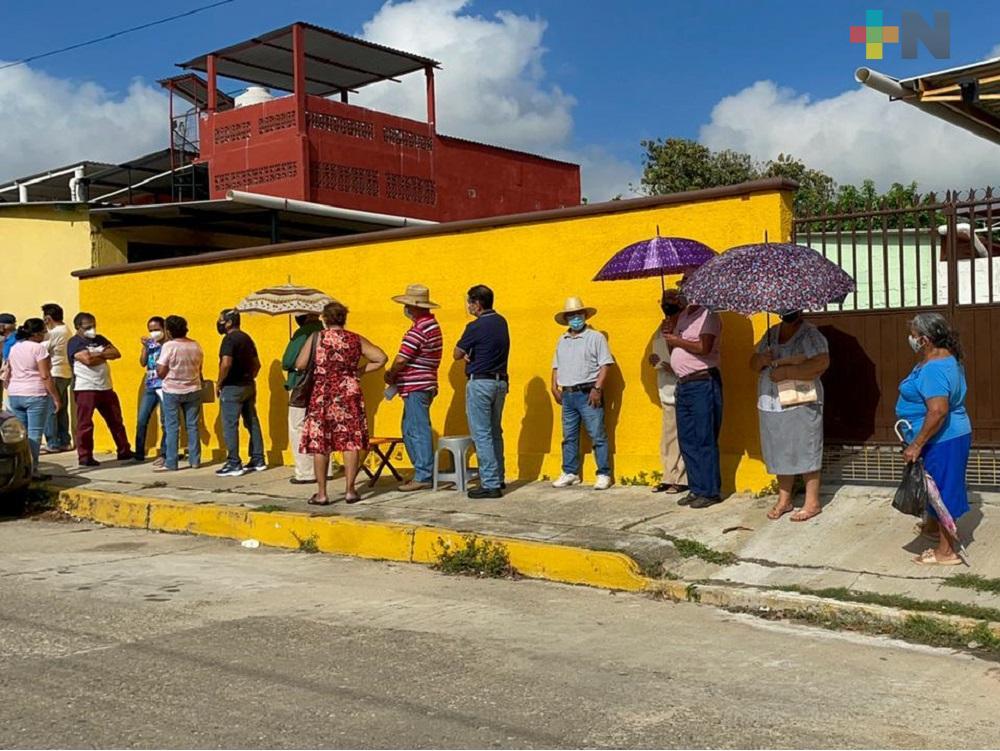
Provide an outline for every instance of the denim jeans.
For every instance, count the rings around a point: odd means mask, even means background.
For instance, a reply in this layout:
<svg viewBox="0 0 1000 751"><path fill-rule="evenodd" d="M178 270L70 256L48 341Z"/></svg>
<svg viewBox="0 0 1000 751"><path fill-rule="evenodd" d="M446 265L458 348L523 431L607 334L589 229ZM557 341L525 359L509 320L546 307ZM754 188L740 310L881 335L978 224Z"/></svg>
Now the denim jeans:
<svg viewBox="0 0 1000 751"><path fill-rule="evenodd" d="M71 443L69 414L68 410L69 404L69 388L72 382L71 378L52 377L61 401L60 411L51 411L45 430L46 446L50 449L60 448L64 449L69 447Z"/></svg>
<svg viewBox="0 0 1000 751"><path fill-rule="evenodd" d="M428 391L418 391L411 393L403 399L402 435L406 450L415 471L414 480L418 482L431 482L433 478L434 453L429 410L436 392Z"/></svg>
<svg viewBox="0 0 1000 751"><path fill-rule="evenodd" d="M261 428L256 409L256 389L254 384L247 386L224 386L221 391L220 404L224 439L227 449L227 460L232 463L241 463L239 448L239 424L241 418L250 435L249 454L251 463L264 463L264 448Z"/></svg>
<svg viewBox="0 0 1000 751"><path fill-rule="evenodd" d="M508 385L506 381L482 379L468 381L466 389L466 408L468 424L475 445L479 470L480 486L485 489L498 489L505 480L504 445L501 421L505 399L508 392Z"/></svg>
<svg viewBox="0 0 1000 751"><path fill-rule="evenodd" d="M165 455L166 441L165 416L165 407L158 391L146 389L140 399L136 432L134 444L134 452L138 458L145 458L146 450L146 441L148 428L153 412L160 407L160 422L161 432L160 453L161 457Z"/></svg>
<svg viewBox="0 0 1000 751"><path fill-rule="evenodd" d="M562 396L562 422L563 430L562 453L562 472L569 474L580 475L581 469L580 442L580 427L582 423L592 441L598 475L610 475L609 449L604 419L604 406L595 407L590 405L588 399L588 392L564 392Z"/></svg>
<svg viewBox="0 0 1000 751"><path fill-rule="evenodd" d="M178 461L180 426L180 416L183 412L188 438L188 460L191 467L200 466L201 452L199 430L202 400L200 391L184 394L163 393L163 410L165 425L165 467L174 470L178 468Z"/></svg>
<svg viewBox="0 0 1000 751"><path fill-rule="evenodd" d="M678 437L688 477L688 483L691 493L698 496L715 499L721 497L721 475L718 440L722 422L723 404L721 380L717 377L707 379L678 383L675 394Z"/></svg>
<svg viewBox="0 0 1000 751"><path fill-rule="evenodd" d="M26 396L8 395L10 410L25 427L27 432L33 463L33 475L38 473L40 442L52 410L52 402L50 396Z"/></svg>

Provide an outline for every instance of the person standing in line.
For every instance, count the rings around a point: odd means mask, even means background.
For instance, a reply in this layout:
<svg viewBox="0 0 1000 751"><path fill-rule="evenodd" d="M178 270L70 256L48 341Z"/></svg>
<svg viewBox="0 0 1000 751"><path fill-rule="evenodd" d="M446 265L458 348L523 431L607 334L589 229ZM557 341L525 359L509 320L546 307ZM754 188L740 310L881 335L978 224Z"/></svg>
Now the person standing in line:
<svg viewBox="0 0 1000 751"><path fill-rule="evenodd" d="M3 312L0 316L0 364L6 362L8 354L16 339L15 334L17 328L16 317L12 314ZM4 390L4 386L0 382L0 401L5 409L8 404L8 400Z"/></svg>
<svg viewBox="0 0 1000 751"><path fill-rule="evenodd" d="M614 361L605 336L588 325L587 321L597 312L596 308L587 308L577 296L566 299L564 310L555 315L556 322L568 329L559 337L552 364L551 387L554 399L562 408L563 439L562 444L562 474L552 485L558 489L581 483L580 430L581 421L591 439L597 468L594 490L607 490L612 484L609 450L603 402L603 385L609 370Z"/></svg>
<svg viewBox="0 0 1000 751"><path fill-rule="evenodd" d="M654 493L663 492L676 495L687 490L687 476L681 452L677 428L676 395L677 378L670 366L670 352L666 342L666 335L674 333L681 308L679 292L676 288L664 290L661 297L661 307L664 317L657 329L652 340L652 352L649 359L650 365L656 370L658 391L662 412L662 424L660 454L663 471L662 481L652 488Z"/></svg>
<svg viewBox="0 0 1000 751"><path fill-rule="evenodd" d="M49 303L42 306L43 319L48 332L46 343L50 356L51 377L59 395L59 409L51 412L45 432L46 447L41 450L44 454L65 452L71 448L71 442L69 414L69 392L72 382L72 370L67 350L68 341L72 335L64 322L64 311L58 304Z"/></svg>
<svg viewBox="0 0 1000 751"><path fill-rule="evenodd" d="M455 360L464 360L468 381L466 387L466 413L476 450L480 485L467 493L470 499L500 499L506 486L502 418L504 404L509 388L508 362L510 347L509 327L506 320L493 309L494 293L489 287L480 284L470 288L467 294L467 310L475 319L468 324L453 353Z"/></svg>
<svg viewBox="0 0 1000 751"><path fill-rule="evenodd" d="M398 355L384 377L386 383L396 388L403 401L402 434L405 447L414 469L414 478L399 486L399 490L405 492L419 491L432 487L434 456L430 414L430 408L438 390L438 371L442 357L443 341L439 324L431 311L439 306L430 300L428 287L417 284L407 286L405 294L390 299L403 305L404 315L413 323L403 338Z"/></svg>
<svg viewBox="0 0 1000 751"><path fill-rule="evenodd" d="M74 382L74 396L76 408L76 446L80 466L99 466L99 462L93 458L93 415L96 410L106 422L116 445L118 460L133 459L122 417L120 402L113 388L108 362L122 358L120 352L108 339L97 333L95 317L91 313L80 312L72 319L77 333L67 343L67 352L73 362Z"/></svg>
<svg viewBox="0 0 1000 751"><path fill-rule="evenodd" d="M264 447L261 429L256 407L256 389L255 380L261 368L257 349L251 337L240 329L241 318L238 310L229 308L222 311L217 322L217 331L223 336L219 353L220 360L217 384L217 394L220 400L223 431L228 454L226 463L215 472L220 476L240 476L249 471L264 471L267 467L264 456ZM245 467L240 458L239 435L239 425L241 418L250 435L249 450L249 462Z"/></svg>
<svg viewBox="0 0 1000 751"><path fill-rule="evenodd" d="M317 313L304 313L295 317L297 328L285 349L282 360L282 367L286 374L285 389L290 395L300 381L301 373L295 366L299 354L310 337L324 328ZM289 446L294 456L294 475L290 480L290 484L311 484L316 482L313 456L301 451L302 426L306 416L306 407L296 407L289 404L288 412Z"/></svg>
<svg viewBox="0 0 1000 751"><path fill-rule="evenodd" d="M161 437L159 457L152 464L156 468L164 466L166 441L165 421L166 417L162 396L162 380L157 372L157 365L165 338L164 319L159 316L152 316L147 322L148 336L141 338L141 349L139 355L139 365L145 369L144 390L139 405L134 445L135 461L140 462L145 461L147 432L153 413L159 409L160 417Z"/></svg>
<svg viewBox="0 0 1000 751"><path fill-rule="evenodd" d="M29 318L16 331L16 341L7 358L9 368L8 395L11 411L26 428L32 457L32 473L35 480L48 479L39 473L39 460L40 442L53 406L57 409L61 406L59 394L51 377L49 350L43 342L46 331L44 322L37 318Z"/></svg>
<svg viewBox="0 0 1000 751"><path fill-rule="evenodd" d="M675 393L679 442L689 481L690 493L678 501L679 505L688 505L699 510L721 502L721 473L718 440L722 425L723 402L721 374L719 368L720 360L721 320L718 314L698 305L687 305L678 317L675 332L663 337L670 350L670 364L679 381ZM686 304L682 291L680 302Z"/></svg>
<svg viewBox="0 0 1000 751"><path fill-rule="evenodd" d="M201 451L199 429L202 406L202 393L204 353L200 345L188 337L188 323L183 317L173 315L166 318L164 324L169 338L161 347L156 365L157 375L162 381L162 407L165 425L165 450L164 463L153 471L176 471L178 467L180 424L179 417L183 412L188 438L188 461L191 469L199 468Z"/></svg>

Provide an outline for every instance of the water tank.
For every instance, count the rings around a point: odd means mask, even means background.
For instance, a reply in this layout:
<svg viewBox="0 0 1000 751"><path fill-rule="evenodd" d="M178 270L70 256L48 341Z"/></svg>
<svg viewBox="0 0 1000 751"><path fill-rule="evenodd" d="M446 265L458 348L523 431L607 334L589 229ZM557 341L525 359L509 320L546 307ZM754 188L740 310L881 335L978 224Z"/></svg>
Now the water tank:
<svg viewBox="0 0 1000 751"><path fill-rule="evenodd" d="M235 98L235 107L238 108L272 100L274 97L267 88L259 86L249 86L244 92Z"/></svg>

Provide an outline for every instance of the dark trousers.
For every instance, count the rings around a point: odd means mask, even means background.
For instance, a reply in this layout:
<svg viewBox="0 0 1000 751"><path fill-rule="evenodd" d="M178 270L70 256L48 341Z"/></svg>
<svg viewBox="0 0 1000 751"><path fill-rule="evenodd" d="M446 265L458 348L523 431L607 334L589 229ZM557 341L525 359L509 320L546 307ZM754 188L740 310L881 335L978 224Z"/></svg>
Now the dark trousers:
<svg viewBox="0 0 1000 751"><path fill-rule="evenodd" d="M119 458L130 454L130 447L122 416L121 406L116 393L112 390L105 391L76 391L74 395L77 421L76 430L76 445L78 456L81 461L91 459L93 455L94 412L97 411L105 421L113 437Z"/></svg>
<svg viewBox="0 0 1000 751"><path fill-rule="evenodd" d="M723 411L722 385L720 377L714 376L707 379L678 383L675 394L677 426L680 448L687 471L689 488L692 494L713 499L721 497L721 473L718 440L721 428Z"/></svg>
<svg viewBox="0 0 1000 751"><path fill-rule="evenodd" d="M49 449L68 449L71 443L69 412L69 389L72 382L71 378L52 377L59 395L61 404L58 412L52 412L47 423L45 432L46 444Z"/></svg>

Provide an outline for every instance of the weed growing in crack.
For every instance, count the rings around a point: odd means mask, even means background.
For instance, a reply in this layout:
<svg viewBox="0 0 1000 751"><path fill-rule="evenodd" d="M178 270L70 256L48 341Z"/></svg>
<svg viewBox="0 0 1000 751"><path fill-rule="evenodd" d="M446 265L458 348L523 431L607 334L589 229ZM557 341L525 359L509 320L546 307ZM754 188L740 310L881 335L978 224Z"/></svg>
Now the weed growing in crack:
<svg viewBox="0 0 1000 751"><path fill-rule="evenodd" d="M963 573L955 575L945 579L943 583L947 586L974 590L974 591L1000 594L1000 579L983 577L979 575Z"/></svg>
<svg viewBox="0 0 1000 751"><path fill-rule="evenodd" d="M502 543L479 539L475 534L463 536L462 545L455 545L439 537L434 547L438 561L433 567L445 574L474 576L484 578L515 578L517 573L510 563L508 551Z"/></svg>
<svg viewBox="0 0 1000 751"><path fill-rule="evenodd" d="M313 534L305 538L299 537L294 531L292 534L298 542L298 548L300 552L311 553L319 553L318 542L318 536Z"/></svg>
<svg viewBox="0 0 1000 751"><path fill-rule="evenodd" d="M281 505L273 504L265 504L251 509L256 512L268 513L285 511L285 507Z"/></svg>
<svg viewBox="0 0 1000 751"><path fill-rule="evenodd" d="M719 551L709 547L700 542L686 538L668 538L673 544L679 555L685 558L695 557L710 563L721 565L732 565L738 561L738 557L732 552Z"/></svg>
<svg viewBox="0 0 1000 751"><path fill-rule="evenodd" d="M957 602L920 600L902 595L858 591L845 588L836 588L814 589L791 585L789 586L775 586L769 588L842 601L876 605L920 612L927 612L966 617L978 620L1000 621L1000 610L986 607Z"/></svg>

